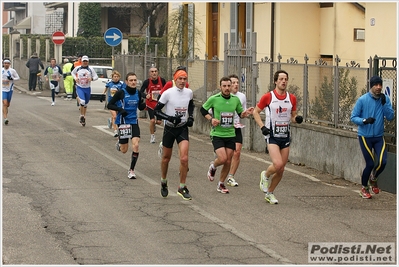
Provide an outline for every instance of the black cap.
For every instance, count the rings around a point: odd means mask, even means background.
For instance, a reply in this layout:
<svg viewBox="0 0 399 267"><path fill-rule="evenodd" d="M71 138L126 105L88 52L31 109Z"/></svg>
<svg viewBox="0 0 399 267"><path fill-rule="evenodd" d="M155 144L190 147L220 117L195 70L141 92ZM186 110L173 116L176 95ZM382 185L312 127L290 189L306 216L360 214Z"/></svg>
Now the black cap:
<svg viewBox="0 0 399 267"><path fill-rule="evenodd" d="M377 84L383 85L382 84L382 79L378 76L373 76L370 80L370 87L372 87Z"/></svg>

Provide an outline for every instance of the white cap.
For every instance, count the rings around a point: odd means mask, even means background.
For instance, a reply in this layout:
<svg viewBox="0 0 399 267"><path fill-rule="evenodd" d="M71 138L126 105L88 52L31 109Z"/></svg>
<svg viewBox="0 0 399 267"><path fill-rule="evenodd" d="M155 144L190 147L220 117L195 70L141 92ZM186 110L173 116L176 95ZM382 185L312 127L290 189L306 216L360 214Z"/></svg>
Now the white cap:
<svg viewBox="0 0 399 267"><path fill-rule="evenodd" d="M81 61L89 61L88 55L87 57L86 55L82 57Z"/></svg>

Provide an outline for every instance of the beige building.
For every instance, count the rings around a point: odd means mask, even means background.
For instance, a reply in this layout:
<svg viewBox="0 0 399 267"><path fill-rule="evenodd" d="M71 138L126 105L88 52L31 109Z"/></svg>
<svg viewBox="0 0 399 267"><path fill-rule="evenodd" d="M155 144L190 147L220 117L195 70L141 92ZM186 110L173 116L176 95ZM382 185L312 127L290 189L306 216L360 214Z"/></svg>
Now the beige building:
<svg viewBox="0 0 399 267"><path fill-rule="evenodd" d="M222 60L224 56L224 34L228 33L229 41L236 42L241 38L243 43L251 44L251 32L257 32L257 60L272 58L276 62L280 53L283 63L292 58L303 64L305 53L309 59L309 64L321 59L334 64L333 60L338 54L342 64L353 61L359 63L361 67L367 67L367 60L375 55L387 57L397 57L397 3L391 2L386 3L378 2L342 2L320 3L316 2L292 3L251 2L235 3L230 2L210 3L203 2L183 3L175 3L169 4L169 13L186 6L188 10L193 10L187 12L188 20L195 21L195 27L198 33L194 35L202 38L185 39L188 44L183 44L182 49L192 49L191 55L203 58L211 59L216 56ZM190 28L185 33L190 35Z"/></svg>

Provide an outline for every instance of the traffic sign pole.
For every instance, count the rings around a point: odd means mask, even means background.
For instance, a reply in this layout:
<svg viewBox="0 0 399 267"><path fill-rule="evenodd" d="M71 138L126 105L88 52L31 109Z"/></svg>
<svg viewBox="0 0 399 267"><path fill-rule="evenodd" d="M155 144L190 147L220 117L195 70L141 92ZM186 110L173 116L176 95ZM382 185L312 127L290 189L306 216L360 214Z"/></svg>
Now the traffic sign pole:
<svg viewBox="0 0 399 267"><path fill-rule="evenodd" d="M116 46L120 44L122 42L123 36L122 32L117 28L112 27L112 28L107 29L105 33L104 34L104 39L106 43L107 44L112 47L112 56L111 54L112 60L112 68L114 68L114 46ZM122 74L122 78L123 76L125 74Z"/></svg>
<svg viewBox="0 0 399 267"><path fill-rule="evenodd" d="M56 60L58 65L62 63L62 45L65 41L65 35L64 33L60 31L57 31L52 34L52 40L55 45L54 48L54 57Z"/></svg>

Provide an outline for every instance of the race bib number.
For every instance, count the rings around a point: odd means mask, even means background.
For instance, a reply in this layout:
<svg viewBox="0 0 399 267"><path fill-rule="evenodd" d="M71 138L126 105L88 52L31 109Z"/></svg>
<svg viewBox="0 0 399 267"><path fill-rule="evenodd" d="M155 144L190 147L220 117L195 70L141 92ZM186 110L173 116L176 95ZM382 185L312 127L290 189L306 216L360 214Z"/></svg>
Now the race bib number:
<svg viewBox="0 0 399 267"><path fill-rule="evenodd" d="M121 124L118 129L119 134L119 138L122 139L127 139L132 138L132 128L130 124Z"/></svg>
<svg viewBox="0 0 399 267"><path fill-rule="evenodd" d="M233 126L234 118L234 113L232 112L221 112L221 115L220 126L226 128L231 127Z"/></svg>
<svg viewBox="0 0 399 267"><path fill-rule="evenodd" d="M2 80L2 84L4 87L8 87L10 85L10 81L8 80Z"/></svg>
<svg viewBox="0 0 399 267"><path fill-rule="evenodd" d="M152 97L152 100L157 101L158 99L159 94L160 96L160 90L155 90L157 91L152 91L152 95L151 93Z"/></svg>
<svg viewBox="0 0 399 267"><path fill-rule="evenodd" d="M181 116L181 121L182 123L186 121L187 108L183 107L178 107L176 108L175 109L175 116Z"/></svg>
<svg viewBox="0 0 399 267"><path fill-rule="evenodd" d="M279 137L286 137L288 136L289 128L289 122L285 122L277 121L275 123L274 132L274 136Z"/></svg>

